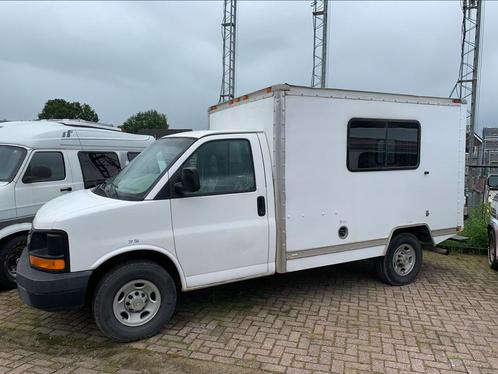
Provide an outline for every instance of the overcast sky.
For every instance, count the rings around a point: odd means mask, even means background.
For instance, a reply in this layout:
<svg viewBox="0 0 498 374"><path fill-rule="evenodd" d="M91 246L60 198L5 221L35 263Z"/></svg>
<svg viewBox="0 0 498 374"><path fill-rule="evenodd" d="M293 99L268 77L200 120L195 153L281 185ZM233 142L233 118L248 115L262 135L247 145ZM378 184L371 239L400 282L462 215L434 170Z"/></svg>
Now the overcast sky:
<svg viewBox="0 0 498 374"><path fill-rule="evenodd" d="M221 82L221 34L222 2L181 2L0 2L0 119L34 119L48 99L58 98L89 103L97 112L102 122L120 124L135 112L156 109L167 114L172 127L201 129L207 127L207 106L217 103ZM448 96L456 80L459 66L461 14L459 1L400 2L349 2L331 1L330 6L330 32L328 86L333 87L429 95ZM312 21L310 1L283 2L239 1L236 96L271 85L285 82L300 85L310 85L312 61ZM485 5L484 46L482 64L479 127L498 125L498 2L487 1Z"/></svg>

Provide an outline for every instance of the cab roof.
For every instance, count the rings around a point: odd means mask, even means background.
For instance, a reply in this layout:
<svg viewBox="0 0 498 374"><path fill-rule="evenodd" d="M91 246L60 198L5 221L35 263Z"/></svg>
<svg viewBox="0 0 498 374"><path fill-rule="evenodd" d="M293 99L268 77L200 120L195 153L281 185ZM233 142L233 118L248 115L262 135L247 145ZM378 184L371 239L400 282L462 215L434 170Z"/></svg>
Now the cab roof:
<svg viewBox="0 0 498 374"><path fill-rule="evenodd" d="M182 137L186 137L198 139L203 137L215 135L232 134L237 134L258 133L262 133L262 131L244 130L200 130L196 131L191 131L169 135L162 137L163 138Z"/></svg>

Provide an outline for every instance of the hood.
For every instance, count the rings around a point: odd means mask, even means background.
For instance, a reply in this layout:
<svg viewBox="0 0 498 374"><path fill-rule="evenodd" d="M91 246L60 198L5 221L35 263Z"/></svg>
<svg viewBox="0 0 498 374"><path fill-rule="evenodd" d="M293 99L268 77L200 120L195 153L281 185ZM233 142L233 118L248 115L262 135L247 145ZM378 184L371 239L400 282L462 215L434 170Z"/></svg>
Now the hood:
<svg viewBox="0 0 498 374"><path fill-rule="evenodd" d="M37 213L33 222L34 229L54 229L57 222L59 222L82 216L87 215L104 210L126 205L130 202L108 198L98 195L89 190L81 190L58 197L48 202L41 207Z"/></svg>
<svg viewBox="0 0 498 374"><path fill-rule="evenodd" d="M8 182L0 182L0 188L7 185L8 184L10 183Z"/></svg>

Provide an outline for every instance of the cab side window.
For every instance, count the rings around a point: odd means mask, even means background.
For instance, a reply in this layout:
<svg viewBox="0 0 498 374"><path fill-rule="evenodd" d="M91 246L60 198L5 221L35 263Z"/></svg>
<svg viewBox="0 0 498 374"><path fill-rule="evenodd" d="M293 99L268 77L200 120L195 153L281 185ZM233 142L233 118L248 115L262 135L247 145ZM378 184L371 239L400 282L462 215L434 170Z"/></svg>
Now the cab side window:
<svg viewBox="0 0 498 374"><path fill-rule="evenodd" d="M199 173L200 185L200 190L194 193L189 193L190 196L237 193L255 191L256 187L251 147L249 141L244 139L233 139L229 140L217 140L206 143L193 153L182 167L196 167Z"/></svg>
<svg viewBox="0 0 498 374"><path fill-rule="evenodd" d="M22 180L25 184L29 183L46 182L64 180L66 176L63 156L61 152L53 152L43 151L43 152L35 152L30 161Z"/></svg>
<svg viewBox="0 0 498 374"><path fill-rule="evenodd" d="M118 174L121 169L118 156L115 152L79 152L78 156L83 176L84 184L84 188L90 188L98 185L102 183L106 180Z"/></svg>
<svg viewBox="0 0 498 374"><path fill-rule="evenodd" d="M127 158L130 162L140 154L140 152L128 152L127 154Z"/></svg>

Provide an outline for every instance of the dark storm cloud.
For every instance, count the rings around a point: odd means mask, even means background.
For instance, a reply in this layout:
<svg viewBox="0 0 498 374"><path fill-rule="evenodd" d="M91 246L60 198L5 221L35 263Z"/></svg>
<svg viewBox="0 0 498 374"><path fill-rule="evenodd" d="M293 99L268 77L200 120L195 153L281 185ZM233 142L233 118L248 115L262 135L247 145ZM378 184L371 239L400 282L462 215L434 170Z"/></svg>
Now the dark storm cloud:
<svg viewBox="0 0 498 374"><path fill-rule="evenodd" d="M104 122L120 123L136 111L154 108L167 113L174 127L206 128L207 124L206 107L217 102L221 78L221 2L127 2L9 3L1 2L0 11L0 118L19 119L34 119L47 99L56 97L87 102L95 108ZM458 2L335 2L331 2L329 85L335 87L443 96L448 95L457 77L459 59L461 14ZM276 83L309 84L311 72L312 32L310 2L244 2L239 2L238 22L237 93L242 94ZM482 73L480 112L480 125L498 125L498 110L495 103L498 97L498 69L498 25L492 22L498 15L498 3L487 2Z"/></svg>

